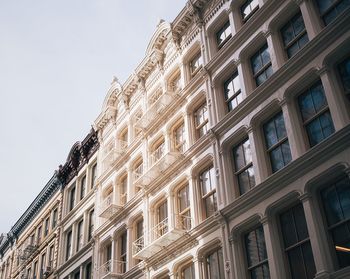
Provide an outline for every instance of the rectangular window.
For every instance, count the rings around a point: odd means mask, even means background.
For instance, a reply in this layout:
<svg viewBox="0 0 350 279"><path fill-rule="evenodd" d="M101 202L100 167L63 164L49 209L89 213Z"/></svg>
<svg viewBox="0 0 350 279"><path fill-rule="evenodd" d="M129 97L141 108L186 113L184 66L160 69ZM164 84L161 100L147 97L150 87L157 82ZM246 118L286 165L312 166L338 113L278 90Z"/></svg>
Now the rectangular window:
<svg viewBox="0 0 350 279"><path fill-rule="evenodd" d="M192 78L195 75L202 66L203 63L201 53L199 52L190 62L190 71Z"/></svg>
<svg viewBox="0 0 350 279"><path fill-rule="evenodd" d="M89 220L88 235L88 241L90 241L92 237L92 235L94 231L94 210L91 210L89 214Z"/></svg>
<svg viewBox="0 0 350 279"><path fill-rule="evenodd" d="M206 270L207 274L206 278L225 278L224 268L223 255L222 249L221 248L217 250L213 252L212 252L206 256Z"/></svg>
<svg viewBox="0 0 350 279"><path fill-rule="evenodd" d="M197 138L199 138L206 134L208 130L209 126L208 116L208 112L206 102L204 102L199 108L198 107L194 113L195 119L195 124L196 134Z"/></svg>
<svg viewBox="0 0 350 279"><path fill-rule="evenodd" d="M195 271L193 263L190 264L182 268L180 272L180 279L196 279L195 275Z"/></svg>
<svg viewBox="0 0 350 279"><path fill-rule="evenodd" d="M287 52L288 58L290 58L296 54L300 49L304 47L309 40L308 37L301 12L297 14L292 18L281 28L281 32L283 40L285 51Z"/></svg>
<svg viewBox="0 0 350 279"><path fill-rule="evenodd" d="M52 229L56 228L57 224L58 213L58 209L56 207L53 211L52 216Z"/></svg>
<svg viewBox="0 0 350 279"><path fill-rule="evenodd" d="M348 0L316 0L320 14L326 26L330 23L337 17L350 7L350 1Z"/></svg>
<svg viewBox="0 0 350 279"><path fill-rule="evenodd" d="M350 101L350 57L349 57L339 64L338 69L342 83L345 94Z"/></svg>
<svg viewBox="0 0 350 279"><path fill-rule="evenodd" d="M44 254L46 253L42 254L41 259L40 270L40 274L42 274L46 268L46 254Z"/></svg>
<svg viewBox="0 0 350 279"><path fill-rule="evenodd" d="M326 219L327 228L330 236L333 242L332 246L336 253L339 267L342 268L350 266L350 182L348 177L345 177L330 185L321 191L321 197Z"/></svg>
<svg viewBox="0 0 350 279"><path fill-rule="evenodd" d="M127 232L124 232L120 237L120 261L122 262L121 265L121 273L125 273L126 271L127 253Z"/></svg>
<svg viewBox="0 0 350 279"><path fill-rule="evenodd" d="M120 197L121 201L121 205L125 205L127 201L127 176L124 176L121 181L120 188L121 195Z"/></svg>
<svg viewBox="0 0 350 279"><path fill-rule="evenodd" d="M90 188L92 189L94 186L96 182L97 176L97 164L94 164L91 169L91 184Z"/></svg>
<svg viewBox="0 0 350 279"><path fill-rule="evenodd" d="M52 268L53 268L54 251L54 246L53 245L49 247L49 253L48 266Z"/></svg>
<svg viewBox="0 0 350 279"><path fill-rule="evenodd" d="M256 86L258 86L265 82L273 73L272 66L267 44L266 44L260 48L251 58L251 65L254 79L255 79Z"/></svg>
<svg viewBox="0 0 350 279"><path fill-rule="evenodd" d="M50 218L49 217L45 219L44 232L44 237L46 237L48 235L49 231Z"/></svg>
<svg viewBox="0 0 350 279"><path fill-rule="evenodd" d="M39 261L35 261L34 263L33 272L33 279L39 279L38 275L37 277L38 262Z"/></svg>
<svg viewBox="0 0 350 279"><path fill-rule="evenodd" d="M213 167L212 166L201 172L199 177L201 189L202 202L204 211L205 211L204 214L206 218L214 214L217 210L217 199L216 194L215 171Z"/></svg>
<svg viewBox="0 0 350 279"><path fill-rule="evenodd" d="M81 180L80 183L80 200L81 200L85 197L86 191L86 176L84 175Z"/></svg>
<svg viewBox="0 0 350 279"><path fill-rule="evenodd" d="M191 218L190 205L189 190L189 186L187 185L178 190L177 194L177 198L178 218L178 223L177 225L180 229L189 230L191 229Z"/></svg>
<svg viewBox="0 0 350 279"><path fill-rule="evenodd" d="M242 101L242 97L240 81L239 79L238 72L235 72L229 79L224 82L224 93L225 101L229 112L230 111L231 111L238 106L238 104Z"/></svg>
<svg viewBox="0 0 350 279"><path fill-rule="evenodd" d="M248 271L251 279L257 278L262 279L269 279L270 277L268 262L267 254L264 235L263 228L264 227L260 226L244 235L245 249L246 254Z"/></svg>
<svg viewBox="0 0 350 279"><path fill-rule="evenodd" d="M75 204L75 191L76 193L75 185L69 192L69 211L70 211L74 208Z"/></svg>
<svg viewBox="0 0 350 279"><path fill-rule="evenodd" d="M282 231L284 245L284 249L289 266L292 279L309 279L314 278L316 271L307 226L302 204L298 204L284 212L280 216L281 231Z"/></svg>
<svg viewBox="0 0 350 279"><path fill-rule="evenodd" d="M85 271L85 279L92 279L92 265L90 261L86 266Z"/></svg>
<svg viewBox="0 0 350 279"><path fill-rule="evenodd" d="M279 170L289 163L292 159L290 149L282 112L279 112L266 123L263 126L264 135L267 149L267 153L269 154L272 170L273 173Z"/></svg>
<svg viewBox="0 0 350 279"><path fill-rule="evenodd" d="M235 169L235 175L237 179L239 187L240 193L241 195L245 193L255 186L254 169L253 170L252 156L251 152L249 139L247 138L239 144L233 148L233 153Z"/></svg>
<svg viewBox="0 0 350 279"><path fill-rule="evenodd" d="M40 246L42 235L42 226L39 226L37 232L37 242Z"/></svg>
<svg viewBox="0 0 350 279"><path fill-rule="evenodd" d="M216 31L216 39L217 45L219 49L230 39L232 35L231 32L230 24L229 19L222 27L217 33Z"/></svg>
<svg viewBox="0 0 350 279"><path fill-rule="evenodd" d="M186 148L185 132L185 128L184 123L181 123L180 125L175 128L173 132L174 144L174 149L179 152L181 153L185 152Z"/></svg>
<svg viewBox="0 0 350 279"><path fill-rule="evenodd" d="M334 133L334 128L332 119L328 108L328 104L324 94L324 90L321 81L319 80L298 97L298 102L301 113L303 124L306 130L309 139L310 147L311 147L317 144Z"/></svg>
<svg viewBox="0 0 350 279"><path fill-rule="evenodd" d="M71 230L66 233L66 258L65 256L66 261L71 257L72 253L72 232Z"/></svg>
<svg viewBox="0 0 350 279"><path fill-rule="evenodd" d="M76 249L78 252L83 246L83 220L81 220L78 224L77 228Z"/></svg>
<svg viewBox="0 0 350 279"><path fill-rule="evenodd" d="M156 239L168 232L168 205L167 200L164 200L157 208L157 214L156 218L157 227L155 233L155 239Z"/></svg>
<svg viewBox="0 0 350 279"><path fill-rule="evenodd" d="M245 22L259 9L259 5L258 0L247 0L240 8L241 14L243 21L244 22Z"/></svg>
<svg viewBox="0 0 350 279"><path fill-rule="evenodd" d="M73 278L76 279L80 279L80 271L79 271L75 273Z"/></svg>

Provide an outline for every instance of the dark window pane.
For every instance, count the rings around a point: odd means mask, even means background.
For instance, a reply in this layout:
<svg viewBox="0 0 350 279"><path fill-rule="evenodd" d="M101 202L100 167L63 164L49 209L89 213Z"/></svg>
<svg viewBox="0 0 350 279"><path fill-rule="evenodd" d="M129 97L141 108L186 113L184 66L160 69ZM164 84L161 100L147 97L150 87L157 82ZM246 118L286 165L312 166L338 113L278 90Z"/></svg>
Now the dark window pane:
<svg viewBox="0 0 350 279"><path fill-rule="evenodd" d="M310 94L303 94L298 97L299 105L303 120L305 121L309 119L316 113L313 102L312 95Z"/></svg>
<svg viewBox="0 0 350 279"><path fill-rule="evenodd" d="M327 102L324 94L324 90L322 85L320 81L318 83L310 88L310 91L312 96L314 107L316 112L318 112L323 108L327 106Z"/></svg>
<svg viewBox="0 0 350 279"><path fill-rule="evenodd" d="M314 278L314 276L316 273L316 268L314 262L311 245L310 242L306 242L303 246L302 244L302 250L303 256L306 272L307 277L305 278Z"/></svg>
<svg viewBox="0 0 350 279"><path fill-rule="evenodd" d="M270 57L267 44L263 46L260 51L261 51L261 55L263 64L264 65L268 64L271 60Z"/></svg>
<svg viewBox="0 0 350 279"><path fill-rule="evenodd" d="M288 252L288 257L289 265L291 273L293 279L301 279L305 278L305 269L302 256L301 247L296 247Z"/></svg>
<svg viewBox="0 0 350 279"><path fill-rule="evenodd" d="M289 143L290 142L286 141L281 145L282 150L283 160L284 166L288 164L292 160L290 148Z"/></svg>
<svg viewBox="0 0 350 279"><path fill-rule="evenodd" d="M238 170L245 166L246 164L245 160L244 155L243 145L240 145L235 148L234 149L234 157L236 170Z"/></svg>
<svg viewBox="0 0 350 279"><path fill-rule="evenodd" d="M258 72L262 67L263 66L262 61L260 56L260 52L259 52L253 56L251 60L252 68L254 74Z"/></svg>
<svg viewBox="0 0 350 279"><path fill-rule="evenodd" d="M320 121L323 133L323 137L324 139L328 137L329 136L334 133L334 128L330 113L328 111L321 115L320 116Z"/></svg>
<svg viewBox="0 0 350 279"><path fill-rule="evenodd" d="M267 147L268 148L269 148L275 144L276 144L278 140L275 128L275 124L273 120L273 118L271 121L267 122L264 126L264 131Z"/></svg>
<svg viewBox="0 0 350 279"><path fill-rule="evenodd" d="M295 228L294 223L293 215L291 210L288 210L288 211L282 214L281 213L280 220L281 226L284 243L285 247L289 247L298 242L298 239Z"/></svg>
<svg viewBox="0 0 350 279"><path fill-rule="evenodd" d="M311 147L317 144L323 140L323 138L322 129L318 118L316 118L316 119L309 123L306 127L309 139L310 145Z"/></svg>
<svg viewBox="0 0 350 279"><path fill-rule="evenodd" d="M301 241L309 237L307 227L305 216L304 212L303 207L300 203L298 206L295 206L293 211L295 220L295 224L298 237L298 241Z"/></svg>
<svg viewBox="0 0 350 279"><path fill-rule="evenodd" d="M286 131L284 122L283 115L284 114L280 113L275 117L275 121L277 136L278 140L280 140L287 136L287 132Z"/></svg>
<svg viewBox="0 0 350 279"><path fill-rule="evenodd" d="M342 220L343 216L342 212L335 187L331 187L324 189L321 193L327 220L327 222L329 226L337 223L341 220Z"/></svg>
<svg viewBox="0 0 350 279"><path fill-rule="evenodd" d="M343 85L344 89L347 94L350 94L350 58L348 58L342 62L338 67L340 75Z"/></svg>
<svg viewBox="0 0 350 279"><path fill-rule="evenodd" d="M284 167L284 163L283 158L281 146L279 146L270 152L270 158L272 167L272 171L275 172Z"/></svg>
<svg viewBox="0 0 350 279"><path fill-rule="evenodd" d="M338 194L340 203L342 210L344 218L346 219L350 218L350 188L347 179L343 179L337 183L336 184Z"/></svg>

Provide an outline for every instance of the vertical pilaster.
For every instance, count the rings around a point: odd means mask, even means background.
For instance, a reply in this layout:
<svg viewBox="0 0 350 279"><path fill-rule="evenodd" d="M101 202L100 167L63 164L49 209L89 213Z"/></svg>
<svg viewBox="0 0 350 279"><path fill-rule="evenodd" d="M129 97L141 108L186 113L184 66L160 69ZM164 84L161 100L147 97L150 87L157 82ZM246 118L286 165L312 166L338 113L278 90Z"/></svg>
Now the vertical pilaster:
<svg viewBox="0 0 350 279"><path fill-rule="evenodd" d="M308 36L309 40L311 40L321 31L323 27L321 23L320 18L317 11L316 12L315 7L312 1L302 0L294 0L299 6L301 11L305 26Z"/></svg>
<svg viewBox="0 0 350 279"><path fill-rule="evenodd" d="M256 152L251 152L253 167L254 173L255 183L258 184L262 182L264 177L263 174L264 174L264 170L261 167L267 164L262 165L261 163L262 158L259 157L259 150L258 148L259 144L257 144L256 133L253 133L253 128L251 127L250 126L247 130L249 142L250 142L250 147L252 151L256 150ZM260 158L260 162L259 160Z"/></svg>

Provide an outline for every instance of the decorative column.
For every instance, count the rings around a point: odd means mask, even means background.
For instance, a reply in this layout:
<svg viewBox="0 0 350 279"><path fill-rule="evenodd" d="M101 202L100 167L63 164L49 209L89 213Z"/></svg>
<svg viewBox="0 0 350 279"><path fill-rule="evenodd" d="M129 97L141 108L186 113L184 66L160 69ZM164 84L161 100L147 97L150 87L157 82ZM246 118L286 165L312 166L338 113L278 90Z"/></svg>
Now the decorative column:
<svg viewBox="0 0 350 279"><path fill-rule="evenodd" d="M201 266L203 265L203 261L204 261L203 257L195 257L193 260L194 267L196 278L204 278Z"/></svg>
<svg viewBox="0 0 350 279"><path fill-rule="evenodd" d="M133 266L132 248L132 244L133 236L132 231L133 233L133 228L130 223L126 228L127 232L127 266L127 270L130 270Z"/></svg>
<svg viewBox="0 0 350 279"><path fill-rule="evenodd" d="M282 66L282 62L280 58L278 58L276 50L278 49L278 46L272 36L271 30L269 30L264 34L267 41L268 49L270 56L272 67L274 73Z"/></svg>
<svg viewBox="0 0 350 279"><path fill-rule="evenodd" d="M83 265L80 265L80 267L79 278L82 279L84 278L84 270Z"/></svg>
<svg viewBox="0 0 350 279"><path fill-rule="evenodd" d="M229 241L231 246L232 254L232 259L233 267L231 271L232 276L237 279L246 277L245 276L245 272L241 269L243 269L245 265L244 261L244 257L240 251L241 251L240 244L239 240L240 236L238 231L236 231L230 236Z"/></svg>
<svg viewBox="0 0 350 279"><path fill-rule="evenodd" d="M276 246L277 246L278 238L275 234L275 230L273 230L272 225L272 221L266 216L261 219L261 223L263 227L266 247L268 259L270 274L270 278L273 279L286 279L286 273L283 268L284 265L283 260L283 255L280 250L278 250Z"/></svg>
<svg viewBox="0 0 350 279"><path fill-rule="evenodd" d="M240 59L239 59L235 61L235 65L237 69L239 79L241 88L242 99L244 99L246 98L248 94L247 95L247 90L245 82L243 69L242 64Z"/></svg>
<svg viewBox="0 0 350 279"><path fill-rule="evenodd" d="M262 182L264 177L262 172L261 167L266 165L266 163L263 163L262 160L264 158L260 158L260 163L258 155L259 156L258 152L262 150L258 149L258 145L256 141L256 137L254 132L253 134L253 129L251 126L247 128L247 132L250 145L253 166L254 174L255 181L256 185Z"/></svg>
<svg viewBox="0 0 350 279"><path fill-rule="evenodd" d="M309 40L311 40L321 31L323 27L321 23L318 11L315 10L315 7L312 1L300 0L294 0L294 3L295 1L297 5L299 5L302 15Z"/></svg>
<svg viewBox="0 0 350 279"><path fill-rule="evenodd" d="M197 185L198 178L195 176L194 176L189 179L189 189L190 203L191 215L194 220L193 221L192 227L197 226L200 222L200 213L201 209L200 198L198 194L198 183Z"/></svg>
<svg viewBox="0 0 350 279"><path fill-rule="evenodd" d="M117 247L115 237L116 236L112 235L111 244L111 262L110 266L111 268L111 272L114 272L116 268L114 262L115 264L115 260L117 260L116 255L116 245Z"/></svg>
<svg viewBox="0 0 350 279"><path fill-rule="evenodd" d="M322 227L322 216L316 216L315 212L312 206L312 198L309 193L305 193L299 197L303 205L306 222L307 226L315 264L316 270L316 278L328 278L330 272L333 271L331 254L328 244L327 237Z"/></svg>
<svg viewBox="0 0 350 279"><path fill-rule="evenodd" d="M194 142L193 138L193 134L194 128L192 124L191 117L191 113L189 112L185 112L183 116L184 116L185 135L186 141L186 149L188 149L191 145L192 147L193 142Z"/></svg>

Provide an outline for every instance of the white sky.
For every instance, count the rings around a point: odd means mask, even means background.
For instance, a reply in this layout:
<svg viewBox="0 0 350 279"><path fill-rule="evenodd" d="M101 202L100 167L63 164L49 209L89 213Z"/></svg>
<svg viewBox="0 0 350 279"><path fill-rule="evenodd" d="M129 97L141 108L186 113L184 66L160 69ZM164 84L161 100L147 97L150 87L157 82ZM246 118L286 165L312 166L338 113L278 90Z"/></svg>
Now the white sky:
<svg viewBox="0 0 350 279"><path fill-rule="evenodd" d="M144 56L146 48L160 18L171 22L184 6L186 0L139 0L135 1L121 0L0 0L0 194L0 232L7 232L23 213L51 177L60 164L65 163L68 153L75 142L83 139L89 131L92 124L100 112L103 101L114 75L124 82Z"/></svg>

